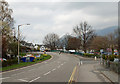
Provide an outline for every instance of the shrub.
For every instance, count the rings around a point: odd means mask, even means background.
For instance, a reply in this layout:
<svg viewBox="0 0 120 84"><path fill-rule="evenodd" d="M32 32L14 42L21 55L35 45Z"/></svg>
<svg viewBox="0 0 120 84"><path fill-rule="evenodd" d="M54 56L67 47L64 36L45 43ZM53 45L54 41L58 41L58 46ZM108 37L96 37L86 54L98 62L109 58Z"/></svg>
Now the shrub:
<svg viewBox="0 0 120 84"><path fill-rule="evenodd" d="M18 59L10 59L6 61L2 61L2 67L10 66L14 64L17 64L18 63Z"/></svg>
<svg viewBox="0 0 120 84"><path fill-rule="evenodd" d="M106 60L109 59L110 61L114 61L114 58L119 58L115 55L108 55L110 56L106 55L102 55L102 58Z"/></svg>
<svg viewBox="0 0 120 84"><path fill-rule="evenodd" d="M94 54L84 53L84 56L91 57L96 57L94 56L99 57L99 55Z"/></svg>

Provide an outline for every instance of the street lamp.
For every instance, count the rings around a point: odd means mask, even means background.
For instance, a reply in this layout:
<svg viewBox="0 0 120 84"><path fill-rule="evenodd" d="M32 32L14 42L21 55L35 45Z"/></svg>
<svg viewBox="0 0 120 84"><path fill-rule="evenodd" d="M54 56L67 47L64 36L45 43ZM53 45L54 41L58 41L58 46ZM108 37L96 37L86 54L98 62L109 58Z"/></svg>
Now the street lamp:
<svg viewBox="0 0 120 84"><path fill-rule="evenodd" d="M27 25L31 25L29 24L20 24L22 25L18 25L18 65L20 63L19 58L19 41L20 35L19 30L20 26Z"/></svg>

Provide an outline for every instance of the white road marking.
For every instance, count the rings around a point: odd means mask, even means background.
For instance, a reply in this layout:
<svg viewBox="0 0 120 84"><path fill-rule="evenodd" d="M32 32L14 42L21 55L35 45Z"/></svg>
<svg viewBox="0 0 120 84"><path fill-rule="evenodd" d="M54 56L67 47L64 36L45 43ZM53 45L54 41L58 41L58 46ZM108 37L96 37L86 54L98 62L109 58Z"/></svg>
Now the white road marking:
<svg viewBox="0 0 120 84"><path fill-rule="evenodd" d="M36 78L28 82L32 82L41 78L39 77Z"/></svg>
<svg viewBox="0 0 120 84"><path fill-rule="evenodd" d="M17 79L24 82L29 82L29 81L22 79Z"/></svg>
<svg viewBox="0 0 120 84"><path fill-rule="evenodd" d="M51 71L55 71L57 69L55 68Z"/></svg>
<svg viewBox="0 0 120 84"><path fill-rule="evenodd" d="M79 67L81 63L79 61Z"/></svg>
<svg viewBox="0 0 120 84"><path fill-rule="evenodd" d="M0 78L0 80L6 79L11 77L6 77L4 78Z"/></svg>
<svg viewBox="0 0 120 84"><path fill-rule="evenodd" d="M30 69L32 70L28 70L28 71L32 71L36 69Z"/></svg>
<svg viewBox="0 0 120 84"><path fill-rule="evenodd" d="M59 66L56 68L60 68L60 64Z"/></svg>
<svg viewBox="0 0 120 84"><path fill-rule="evenodd" d="M47 75L52 72L50 71L48 72L43 75Z"/></svg>
<svg viewBox="0 0 120 84"><path fill-rule="evenodd" d="M18 75L16 74L12 74L14 75L10 75L13 76Z"/></svg>
<svg viewBox="0 0 120 84"><path fill-rule="evenodd" d="M62 63L65 64L67 62Z"/></svg>
<svg viewBox="0 0 120 84"><path fill-rule="evenodd" d="M63 65L62 63L61 65Z"/></svg>
<svg viewBox="0 0 120 84"><path fill-rule="evenodd" d="M46 62L45 62L43 63L48 63Z"/></svg>
<svg viewBox="0 0 120 84"><path fill-rule="evenodd" d="M81 62L81 66L83 64L82 60Z"/></svg>
<svg viewBox="0 0 120 84"><path fill-rule="evenodd" d="M13 76L19 75L25 72L21 72L21 73L10 75Z"/></svg>

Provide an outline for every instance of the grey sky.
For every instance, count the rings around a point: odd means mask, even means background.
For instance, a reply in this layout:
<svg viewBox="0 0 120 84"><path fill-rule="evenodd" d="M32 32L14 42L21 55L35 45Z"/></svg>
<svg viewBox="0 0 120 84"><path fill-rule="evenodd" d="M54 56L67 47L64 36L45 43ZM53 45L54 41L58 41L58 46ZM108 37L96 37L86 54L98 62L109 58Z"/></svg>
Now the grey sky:
<svg viewBox="0 0 120 84"><path fill-rule="evenodd" d="M78 24L82 21L87 21L95 30L100 29L112 26L116 26L118 21L118 3L116 2L55 2L52 0L54 2L18 2L14 1L6 0L9 1L10 7L11 8L13 9L13 16L15 20L16 21L15 26L17 29L17 25L20 24L30 23L32 25L28 26L22 26L21 29L20 29L23 35L24 37L25 35L25 40L29 42L39 43L41 44L45 35L49 33L55 32L56 33L60 36L61 36L67 33L71 34L72 32L73 27ZM33 0L29 0L31 1ZM61 0L57 0L59 1Z"/></svg>

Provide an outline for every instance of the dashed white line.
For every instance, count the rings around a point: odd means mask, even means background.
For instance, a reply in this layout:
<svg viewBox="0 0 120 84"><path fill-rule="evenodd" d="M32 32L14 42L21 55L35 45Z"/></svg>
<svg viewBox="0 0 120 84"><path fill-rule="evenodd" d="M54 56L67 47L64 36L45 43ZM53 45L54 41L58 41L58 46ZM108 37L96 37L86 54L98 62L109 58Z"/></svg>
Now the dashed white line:
<svg viewBox="0 0 120 84"><path fill-rule="evenodd" d="M13 76L19 75L25 72L21 72L21 73L10 75Z"/></svg>
<svg viewBox="0 0 120 84"><path fill-rule="evenodd" d="M43 75L47 75L52 72L50 71L48 72Z"/></svg>
<svg viewBox="0 0 120 84"><path fill-rule="evenodd" d="M55 71L57 69L55 68L51 71Z"/></svg>
<svg viewBox="0 0 120 84"><path fill-rule="evenodd" d="M13 76L18 75L16 74L12 74L14 75L10 75Z"/></svg>
<svg viewBox="0 0 120 84"><path fill-rule="evenodd" d="M4 78L0 78L0 80L6 79L11 77L6 77Z"/></svg>
<svg viewBox="0 0 120 84"><path fill-rule="evenodd" d="M56 68L60 68L60 64L59 66Z"/></svg>
<svg viewBox="0 0 120 84"><path fill-rule="evenodd" d="M62 63L61 65L63 65Z"/></svg>
<svg viewBox="0 0 120 84"><path fill-rule="evenodd" d="M41 78L39 77L36 78L28 82L32 82Z"/></svg>
<svg viewBox="0 0 120 84"><path fill-rule="evenodd" d="M24 82L29 82L29 81L22 79L17 79Z"/></svg>

